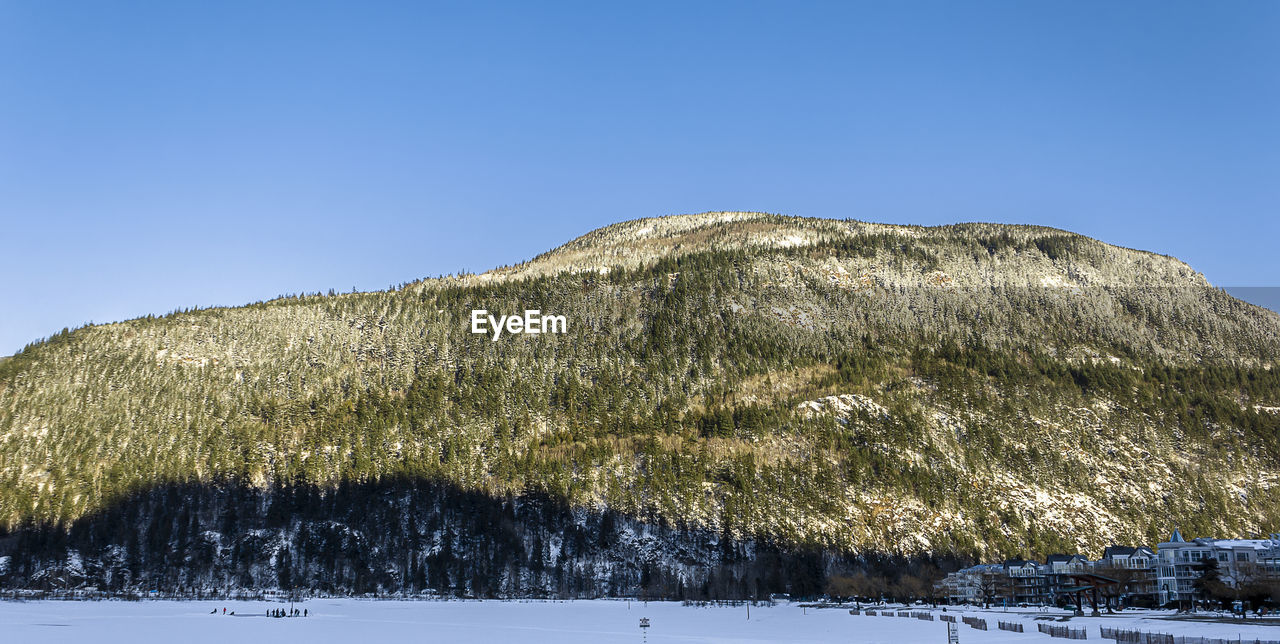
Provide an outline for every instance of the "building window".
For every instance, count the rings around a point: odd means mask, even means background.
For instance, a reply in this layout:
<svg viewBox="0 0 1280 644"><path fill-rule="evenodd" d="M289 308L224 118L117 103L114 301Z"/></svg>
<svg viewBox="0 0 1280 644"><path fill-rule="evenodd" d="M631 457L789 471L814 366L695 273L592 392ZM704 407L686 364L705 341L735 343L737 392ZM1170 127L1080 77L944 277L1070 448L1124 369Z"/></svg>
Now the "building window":
<svg viewBox="0 0 1280 644"><path fill-rule="evenodd" d="M1225 552L1217 552L1217 557L1220 562L1225 562L1229 561L1229 553Z"/></svg>

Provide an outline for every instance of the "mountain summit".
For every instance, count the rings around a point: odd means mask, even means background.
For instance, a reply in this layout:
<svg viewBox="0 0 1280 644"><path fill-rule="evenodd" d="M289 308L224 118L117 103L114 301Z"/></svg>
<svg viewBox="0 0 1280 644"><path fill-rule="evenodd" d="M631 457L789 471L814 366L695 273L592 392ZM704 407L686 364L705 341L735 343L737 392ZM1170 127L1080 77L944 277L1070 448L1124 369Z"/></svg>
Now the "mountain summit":
<svg viewBox="0 0 1280 644"><path fill-rule="evenodd" d="M792 217L749 212L718 212L642 219L618 223L591 232L519 265L496 269L479 276L481 283L551 275L561 272L601 272L620 268L640 268L660 258L675 258L700 252L736 250L757 252L873 240L897 240L903 244L935 247L935 270L953 270L959 285L996 286L1120 286L1125 285L1208 286L1203 277L1185 264L1170 257L1113 246L1061 230L1037 226L976 223L929 227ZM966 245L980 244L992 255L997 245L1016 251L1031 243L1048 258L1023 255L1025 275L1012 268L995 271L973 271L977 257L954 253ZM927 272L900 274L899 280L902 285L936 285L936 277ZM1089 249L1066 260L1069 251ZM961 242L950 249L944 248L946 241ZM1014 258L1004 255L997 264Z"/></svg>
<svg viewBox="0 0 1280 644"><path fill-rule="evenodd" d="M1176 524L1189 532L1243 534L1272 532L1280 515L1280 373L1280 316L1231 298L1175 258L1118 247L1052 228L987 224L916 227L747 213L708 213L629 221L601 228L524 263L482 273L419 281L388 292L287 297L237 308L203 309L87 327L53 336L0 364L0 524L0 555L22 555L0 570L0 581L25 586L44 580L126 587L151 574L163 583L258 587L321 587L339 591L428 587L472 594L652 592L687 596L694 583L740 595L794 587L789 556L821 572L875 555L967 558L1099 550L1112 542L1156 542ZM511 314L533 310L567 319L565 334L472 334L472 310Z"/></svg>

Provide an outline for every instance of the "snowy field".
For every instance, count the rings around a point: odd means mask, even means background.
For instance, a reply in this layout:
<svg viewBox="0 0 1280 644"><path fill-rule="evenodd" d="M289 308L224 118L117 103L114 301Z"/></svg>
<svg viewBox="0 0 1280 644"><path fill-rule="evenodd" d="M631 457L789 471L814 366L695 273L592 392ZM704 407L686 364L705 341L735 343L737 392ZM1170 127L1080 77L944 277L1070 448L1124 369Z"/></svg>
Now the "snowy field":
<svg viewBox="0 0 1280 644"><path fill-rule="evenodd" d="M289 605L266 602L64 601L0 602L0 642L52 644L59 642L204 642L222 644L309 642L541 642L572 643L624 642L687 643L764 642L902 644L946 641L946 624L906 618L853 615L842 609L805 609L797 605L752 606L749 622L745 607L692 607L676 603L609 601L543 602L459 601L378 601L340 599L312 600L297 605L311 612L308 618L268 618L265 611ZM1109 617L1072 619L1067 625L1088 628L1088 640L1099 640L1098 625L1213 637L1280 639L1280 626L1172 621L1151 614L1131 613ZM959 624L960 642L1060 642L1036 631L1037 612L966 611L949 613L987 617L991 631L984 632ZM1027 632L1022 634L996 630L997 620L1024 622ZM644 635L638 625L641 617L648 617L652 625ZM223 606L237 615L221 615Z"/></svg>

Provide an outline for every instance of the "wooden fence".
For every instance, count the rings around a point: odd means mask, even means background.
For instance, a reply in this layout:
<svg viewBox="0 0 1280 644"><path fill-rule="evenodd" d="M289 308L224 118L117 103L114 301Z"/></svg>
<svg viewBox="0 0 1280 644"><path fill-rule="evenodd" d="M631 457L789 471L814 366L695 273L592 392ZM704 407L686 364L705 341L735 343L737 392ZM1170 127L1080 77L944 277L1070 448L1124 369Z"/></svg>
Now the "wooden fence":
<svg viewBox="0 0 1280 644"><path fill-rule="evenodd" d="M1086 630L1082 628L1078 629L1066 626L1046 624L1037 624L1039 632L1047 634L1054 638L1077 639L1082 640L1087 638L1087 634Z"/></svg>
<svg viewBox="0 0 1280 644"><path fill-rule="evenodd" d="M1240 638L1229 639L1217 638L1209 638L1197 636L1176 636L1171 634L1142 632L1135 630L1126 630L1101 627L1101 638L1114 640L1119 644L1280 644L1275 640L1246 639Z"/></svg>

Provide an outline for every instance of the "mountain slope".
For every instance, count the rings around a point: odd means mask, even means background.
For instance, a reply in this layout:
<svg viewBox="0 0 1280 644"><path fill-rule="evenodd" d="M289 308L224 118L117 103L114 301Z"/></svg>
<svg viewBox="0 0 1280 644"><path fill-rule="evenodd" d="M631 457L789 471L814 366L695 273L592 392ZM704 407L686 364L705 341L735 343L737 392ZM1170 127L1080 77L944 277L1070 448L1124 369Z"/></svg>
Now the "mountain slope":
<svg viewBox="0 0 1280 644"><path fill-rule="evenodd" d="M1055 229L983 223L926 228L742 213L709 213L624 222L595 231L527 262L487 273L421 281L390 292L284 298L239 308L198 310L90 327L55 336L0 364L0 520L13 532L25 525L68 526L98 534L96 518L129 506L142 530L172 522L189 500L132 502L150 490L202 487L222 510L196 525L217 533L224 557L249 533L217 529L229 505L216 489L238 489L269 505L275 490L324 490L408 480L494 499L546 498L578 510L701 535L698 543L768 543L835 553L935 553L992 556L1080 549L1090 553L1113 541L1152 541L1175 524L1192 533L1240 534L1273 532L1280 510L1277 488L1280 316L1229 297L1177 259L1118 247ZM570 321L565 335L471 335L471 309L507 314L535 308ZM445 523L408 529L422 541L405 549L404 574L454 540ZM94 547L121 545L102 535ZM302 538L281 527L286 543Z"/></svg>

